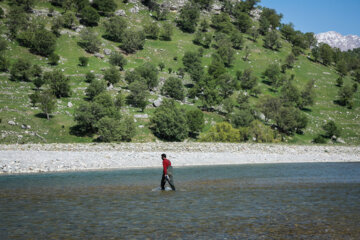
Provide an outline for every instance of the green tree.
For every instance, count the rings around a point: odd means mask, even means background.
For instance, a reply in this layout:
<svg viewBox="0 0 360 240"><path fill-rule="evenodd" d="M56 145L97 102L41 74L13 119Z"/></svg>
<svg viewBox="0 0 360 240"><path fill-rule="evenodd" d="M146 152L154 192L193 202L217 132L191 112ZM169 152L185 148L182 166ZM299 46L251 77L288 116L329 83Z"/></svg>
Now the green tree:
<svg viewBox="0 0 360 240"><path fill-rule="evenodd" d="M49 64L55 66L56 64L57 66L60 59L60 56L54 53L53 53L48 57L49 63Z"/></svg>
<svg viewBox="0 0 360 240"><path fill-rule="evenodd" d="M94 0L92 4L93 7L98 10L101 15L107 15L115 11L117 7L116 2L115 4L114 0Z"/></svg>
<svg viewBox="0 0 360 240"><path fill-rule="evenodd" d="M85 6L81 11L81 21L84 25L89 26L97 26L100 19L100 15L98 13L94 8L90 6Z"/></svg>
<svg viewBox="0 0 360 240"><path fill-rule="evenodd" d="M79 60L80 64L78 65L85 67L88 65L89 59L89 58L82 56L78 58L80 59Z"/></svg>
<svg viewBox="0 0 360 240"><path fill-rule="evenodd" d="M211 25L217 32L221 32L226 34L230 34L233 31L234 27L231 21L229 14L223 12L217 15L216 14L212 15L211 20Z"/></svg>
<svg viewBox="0 0 360 240"><path fill-rule="evenodd" d="M311 81L308 81L301 93L301 100L299 108L302 109L307 106L311 106L313 105L315 100L315 96L316 96L314 88L315 82L314 80L309 80Z"/></svg>
<svg viewBox="0 0 360 240"><path fill-rule="evenodd" d="M271 86L278 87L279 85L281 74L279 65L275 63L271 64L270 64L262 74L266 81L268 81Z"/></svg>
<svg viewBox="0 0 360 240"><path fill-rule="evenodd" d="M115 84L119 82L121 77L120 72L113 66L108 69L106 71L105 69L104 78L109 84Z"/></svg>
<svg viewBox="0 0 360 240"><path fill-rule="evenodd" d="M190 137L196 138L200 133L202 130L204 126L204 115L202 111L200 109L196 108L197 109L192 109L186 112L187 126L188 124L189 133Z"/></svg>
<svg viewBox="0 0 360 240"><path fill-rule="evenodd" d="M264 97L260 99L259 106L258 106L261 112L263 113L265 117L265 121L267 121L270 119L274 120L276 119L282 105L280 98L271 96L269 95L265 95Z"/></svg>
<svg viewBox="0 0 360 240"><path fill-rule="evenodd" d="M348 71L347 66L347 64L345 60L343 58L342 60L338 61L336 65L336 68L339 73L342 77L346 76Z"/></svg>
<svg viewBox="0 0 360 240"><path fill-rule="evenodd" d="M90 83L94 80L95 80L96 77L94 73L92 72L87 72L85 76L85 82Z"/></svg>
<svg viewBox="0 0 360 240"><path fill-rule="evenodd" d="M6 23L7 23L11 39L15 39L16 38L18 33L22 30L24 30L28 27L29 19L23 7L19 6L13 5L7 15L7 19Z"/></svg>
<svg viewBox="0 0 360 240"><path fill-rule="evenodd" d="M232 44L228 41L223 41L221 45L217 50L217 52L221 58L226 68L227 67L231 67L233 62L235 59L235 51L232 47Z"/></svg>
<svg viewBox="0 0 360 240"><path fill-rule="evenodd" d="M255 120L251 122L249 128L249 135L253 138L255 142L262 143L269 143L274 142L275 138L274 140L275 135L273 130L268 126L264 125L261 121L257 120Z"/></svg>
<svg viewBox="0 0 360 240"><path fill-rule="evenodd" d="M63 18L64 22L63 26L66 28L72 29L73 28L77 25L79 24L78 19L77 19L75 14L72 12L67 12L63 14Z"/></svg>
<svg viewBox="0 0 360 240"><path fill-rule="evenodd" d="M145 33L142 31L125 30L122 41L121 48L127 53L133 53L137 51L135 50L139 50L142 49L145 43Z"/></svg>
<svg viewBox="0 0 360 240"><path fill-rule="evenodd" d="M293 68L294 64L296 59L293 53L290 53L285 60L285 64L283 65L287 66L285 67L290 69Z"/></svg>
<svg viewBox="0 0 360 240"><path fill-rule="evenodd" d="M30 97L29 98L33 108L34 107L36 106L36 105L39 101L40 91L36 91L28 96Z"/></svg>
<svg viewBox="0 0 360 240"><path fill-rule="evenodd" d="M177 22L178 26L185 32L187 32L191 33L195 32L197 23L200 15L200 11L198 7L193 2L189 1L190 2L186 3L184 7L180 10L180 14Z"/></svg>
<svg viewBox="0 0 360 240"><path fill-rule="evenodd" d="M115 99L114 103L117 108L119 109L125 106L126 100L126 98L124 94L120 91L119 91L116 96Z"/></svg>
<svg viewBox="0 0 360 240"><path fill-rule="evenodd" d="M135 70L139 75L141 78L145 80L145 84L146 83L149 90L154 88L158 86L158 71L155 65L151 63L147 62L142 65L136 68Z"/></svg>
<svg viewBox="0 0 360 240"><path fill-rule="evenodd" d="M150 120L151 126L151 130L153 131L154 135L162 139L169 141L182 141L188 137L188 128L186 116L184 112L176 105L175 101L171 100L167 100L165 99L160 107L157 108L154 113Z"/></svg>
<svg viewBox="0 0 360 240"><path fill-rule="evenodd" d="M240 79L241 84L241 88L246 90L250 90L254 88L257 84L257 77L252 74L252 70L249 68L247 69L245 69Z"/></svg>
<svg viewBox="0 0 360 240"><path fill-rule="evenodd" d="M45 72L44 75L44 79L47 84L49 84L51 90L54 95L58 98L64 97L68 97L71 95L70 82L70 78L65 76L61 71L57 70L53 70L52 72Z"/></svg>
<svg viewBox="0 0 360 240"><path fill-rule="evenodd" d="M109 63L114 66L118 66L122 72L123 69L124 71L124 67L127 63L127 61L125 57L120 53L116 52L112 52L109 59Z"/></svg>
<svg viewBox="0 0 360 240"><path fill-rule="evenodd" d="M282 46L281 47L281 42L279 41L279 37L275 30L269 32L265 35L264 42L264 47L268 48L272 50L279 50Z"/></svg>
<svg viewBox="0 0 360 240"><path fill-rule="evenodd" d="M104 113L104 108L101 104L93 102L84 102L79 105L79 107L75 109L74 115L74 119L77 123L76 127L78 132L83 135L87 134L90 135L96 132L97 131L97 127L96 126L100 119L106 116L105 111Z"/></svg>
<svg viewBox="0 0 360 240"><path fill-rule="evenodd" d="M280 23L283 16L282 14L277 14L276 10L264 7L262 10L261 15L259 20L260 24L260 30L261 34L265 35L268 31L269 27L270 28L273 30L280 26Z"/></svg>
<svg viewBox="0 0 360 240"><path fill-rule="evenodd" d="M145 25L144 30L144 31L148 38L156 40L158 37L160 30L160 29L157 24L153 22L149 22L149 23Z"/></svg>
<svg viewBox="0 0 360 240"><path fill-rule="evenodd" d="M180 101L184 100L185 94L184 86L183 85L181 79L173 77L169 77L165 82L161 90L161 93L177 100L181 100Z"/></svg>
<svg viewBox="0 0 360 240"><path fill-rule="evenodd" d="M236 12L235 15L235 24L242 33L246 33L250 28L251 30L252 25L252 21L248 14L243 12Z"/></svg>
<svg viewBox="0 0 360 240"><path fill-rule="evenodd" d="M56 37L60 37L61 36L60 31L63 28L64 24L64 20L63 16L59 16L55 18L52 21L51 30L53 34L55 34Z"/></svg>
<svg viewBox="0 0 360 240"><path fill-rule="evenodd" d="M129 85L130 94L128 97L128 102L134 106L140 108L143 112L146 107L147 103L147 99L148 95L146 83L142 81L138 80L133 82Z"/></svg>
<svg viewBox="0 0 360 240"><path fill-rule="evenodd" d="M90 99L88 100L92 100L93 98L106 90L106 85L105 81L101 80L95 80L95 79L91 81L89 85L85 91L86 96Z"/></svg>
<svg viewBox="0 0 360 240"><path fill-rule="evenodd" d="M99 47L101 43L101 42L96 32L93 30L89 28L85 28L80 34L81 41L79 43L80 46L86 50L84 51L86 51L90 53L95 53L95 52L99 51Z"/></svg>
<svg viewBox="0 0 360 240"><path fill-rule="evenodd" d="M27 59L19 58L21 59L16 60L14 64L12 66L10 72L11 75L10 78L13 81L30 81L32 76L31 66L31 62Z"/></svg>
<svg viewBox="0 0 360 240"><path fill-rule="evenodd" d="M259 36L259 29L258 29L254 26L252 27L248 30L248 34L251 36L251 40L254 42L257 42L257 40Z"/></svg>
<svg viewBox="0 0 360 240"><path fill-rule="evenodd" d="M230 37L232 44L233 48L238 49L242 49L244 42L244 40L242 34L238 31L233 31L231 35L231 39Z"/></svg>
<svg viewBox="0 0 360 240"><path fill-rule="evenodd" d="M253 120L254 120L254 116L253 115L249 109L236 109L230 117L232 124L236 127L248 127Z"/></svg>
<svg viewBox="0 0 360 240"><path fill-rule="evenodd" d="M353 89L350 85L346 85L342 87L341 87L338 92L338 103L343 106L346 106L351 109L352 107L352 98L354 93Z"/></svg>
<svg viewBox="0 0 360 240"><path fill-rule="evenodd" d="M50 114L52 113L56 106L55 104L56 102L55 98L52 92L50 91L43 91L39 96L38 100L40 104L40 108L46 116L49 121L50 119Z"/></svg>
<svg viewBox="0 0 360 240"><path fill-rule="evenodd" d="M308 120L306 116L297 109L293 107L281 107L279 112L276 116L276 125L285 133L291 135L295 133L295 132L299 132L300 133L302 129L306 127Z"/></svg>
<svg viewBox="0 0 360 240"><path fill-rule="evenodd" d="M284 85L281 90L281 98L285 104L291 106L289 105L300 106L301 104L301 95L298 89L291 81L287 81Z"/></svg>
<svg viewBox="0 0 360 240"><path fill-rule="evenodd" d="M332 64L331 63L333 59L333 51L331 47L328 44L322 43L319 48L319 55L321 59L323 64L326 65Z"/></svg>
<svg viewBox="0 0 360 240"><path fill-rule="evenodd" d="M162 40L169 41L171 41L171 38L173 34L173 25L169 22L165 22L162 26L162 28L160 32L160 36Z"/></svg>
<svg viewBox="0 0 360 240"><path fill-rule="evenodd" d="M221 122L211 127L211 129L207 133L200 137L200 141L205 142L239 142L242 140L241 135L239 130L232 127L229 123L225 122Z"/></svg>
<svg viewBox="0 0 360 240"><path fill-rule="evenodd" d="M123 35L127 27L127 23L124 17L118 16L112 16L114 17L110 17L109 20L105 21L104 25L105 29L105 37L110 40L118 42L122 42Z"/></svg>
<svg viewBox="0 0 360 240"><path fill-rule="evenodd" d="M129 116L125 116L120 119L116 119L108 117L105 117L101 118L97 124L98 132L100 136L101 141L106 142L110 142L131 141L131 140L135 135L136 131L136 127L133 118Z"/></svg>
<svg viewBox="0 0 360 240"><path fill-rule="evenodd" d="M328 122L322 126L322 127L325 132L324 137L328 138L332 138L333 136L338 137L340 136L340 128L336 125L334 121L332 121L332 120Z"/></svg>

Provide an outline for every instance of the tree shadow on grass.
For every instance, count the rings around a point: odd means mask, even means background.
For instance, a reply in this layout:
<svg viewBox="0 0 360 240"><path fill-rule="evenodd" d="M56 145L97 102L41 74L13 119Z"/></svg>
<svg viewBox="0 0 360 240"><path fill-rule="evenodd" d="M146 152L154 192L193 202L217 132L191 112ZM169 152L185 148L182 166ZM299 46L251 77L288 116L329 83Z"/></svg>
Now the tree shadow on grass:
<svg viewBox="0 0 360 240"><path fill-rule="evenodd" d="M40 118L47 119L47 115L44 113L38 113L34 115L36 116L34 117ZM49 114L49 118L51 119L55 116L50 115Z"/></svg>
<svg viewBox="0 0 360 240"><path fill-rule="evenodd" d="M84 131L83 127L79 125L75 125L71 127L70 128L70 134L75 136L82 137L92 137L93 135L93 133L89 131Z"/></svg>
<svg viewBox="0 0 360 240"><path fill-rule="evenodd" d="M302 111L307 112L311 112L313 111L309 108L304 107L304 108L301 109Z"/></svg>

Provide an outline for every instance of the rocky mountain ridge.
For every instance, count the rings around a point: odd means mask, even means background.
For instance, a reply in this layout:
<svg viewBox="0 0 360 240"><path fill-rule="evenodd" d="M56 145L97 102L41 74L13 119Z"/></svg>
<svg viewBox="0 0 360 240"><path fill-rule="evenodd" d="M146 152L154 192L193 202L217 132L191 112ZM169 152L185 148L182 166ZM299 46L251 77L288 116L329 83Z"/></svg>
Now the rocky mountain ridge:
<svg viewBox="0 0 360 240"><path fill-rule="evenodd" d="M360 36L354 35L347 35L345 36L341 34L334 31L328 31L330 32L320 33L315 35L319 43L326 43L333 47L339 48L342 51L352 50L352 49L360 47Z"/></svg>

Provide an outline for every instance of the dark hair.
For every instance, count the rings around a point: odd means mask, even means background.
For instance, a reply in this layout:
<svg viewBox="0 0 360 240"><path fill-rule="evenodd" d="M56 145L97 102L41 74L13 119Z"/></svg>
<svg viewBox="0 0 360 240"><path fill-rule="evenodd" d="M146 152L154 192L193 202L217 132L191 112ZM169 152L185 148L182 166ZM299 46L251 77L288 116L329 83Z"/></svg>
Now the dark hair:
<svg viewBox="0 0 360 240"><path fill-rule="evenodd" d="M166 158L166 154L163 153L161 156L162 158Z"/></svg>

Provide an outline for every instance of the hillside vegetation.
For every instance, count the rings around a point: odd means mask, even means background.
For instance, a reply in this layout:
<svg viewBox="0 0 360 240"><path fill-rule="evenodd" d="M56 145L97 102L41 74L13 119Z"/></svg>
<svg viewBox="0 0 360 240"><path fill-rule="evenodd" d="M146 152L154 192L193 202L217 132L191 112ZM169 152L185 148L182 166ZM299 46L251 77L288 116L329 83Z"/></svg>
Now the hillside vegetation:
<svg viewBox="0 0 360 240"><path fill-rule="evenodd" d="M360 79L360 51L341 52L325 44L318 45L312 33L302 33L295 30L292 24L281 24L282 15L254 0L237 3L230 1L189 1L183 6L170 4L166 1L146 1L94 0L91 5L87 0L64 1L56 0L1 0L0 5L0 143L110 142L193 141L254 142L283 142L304 144L325 143L356 145L360 143L360 94L356 86Z"/></svg>

